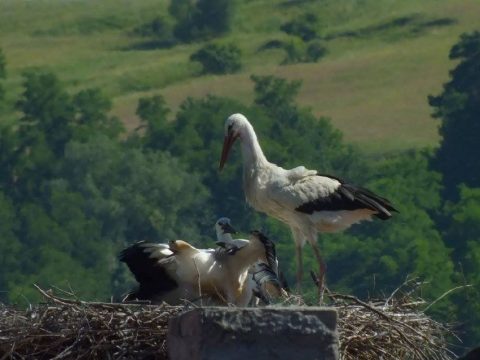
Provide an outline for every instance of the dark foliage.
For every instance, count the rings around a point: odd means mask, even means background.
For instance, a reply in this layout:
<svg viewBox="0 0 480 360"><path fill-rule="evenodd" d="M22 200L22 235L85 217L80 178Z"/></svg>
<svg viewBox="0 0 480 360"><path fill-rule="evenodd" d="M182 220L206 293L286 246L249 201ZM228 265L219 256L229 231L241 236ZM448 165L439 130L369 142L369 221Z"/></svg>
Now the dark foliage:
<svg viewBox="0 0 480 360"><path fill-rule="evenodd" d="M190 56L190 60L199 62L203 68L203 73L224 74L237 72L241 67L241 51L236 45L232 44L223 45L219 44L208 44Z"/></svg>
<svg viewBox="0 0 480 360"><path fill-rule="evenodd" d="M139 36L150 39L149 40L140 44L135 45L134 48L141 49L149 49L170 47L176 44L176 40L173 34L173 25L170 20L163 16L157 16L152 20L141 25L133 29L133 34Z"/></svg>
<svg viewBox="0 0 480 360"><path fill-rule="evenodd" d="M316 62L326 55L327 51L326 47L322 43L318 41L315 41L308 44L306 52L306 62Z"/></svg>
<svg viewBox="0 0 480 360"><path fill-rule="evenodd" d="M5 79L6 75L6 61L1 48L0 49L0 80L3 79ZM2 101L3 100L5 95L5 91L1 83L0 84L0 106Z"/></svg>
<svg viewBox="0 0 480 360"><path fill-rule="evenodd" d="M318 18L315 14L307 13L291 21L286 23L281 26L281 30L290 35L298 36L304 41L309 41L315 39L318 35L319 22Z"/></svg>
<svg viewBox="0 0 480 360"><path fill-rule="evenodd" d="M444 193L447 199L456 199L458 195L457 186L461 183L474 187L480 187L480 168L477 163L480 156L480 144L479 140L480 127L480 31L462 35L459 42L451 49L450 58L461 62L450 72L451 80L444 85L443 91L439 96L429 96L430 105L435 108L434 117L441 119L440 133L442 137L441 144L434 157L433 166L443 174L445 188Z"/></svg>
<svg viewBox="0 0 480 360"><path fill-rule="evenodd" d="M316 39L320 37L318 32L319 22L316 15L307 13L293 20L282 25L281 30L292 36L289 40L272 40L268 41L257 50L260 51L277 48L285 50L286 56L281 64L305 63L312 62L316 62L326 55L327 51L323 43Z"/></svg>
<svg viewBox="0 0 480 360"><path fill-rule="evenodd" d="M228 0L200 0L196 1L188 0L180 0L176 1L172 1L169 7L169 12L176 20L176 24L174 28L174 36L181 41L188 42L200 39L206 39L221 35L226 33L230 30L231 20L233 13L234 1Z"/></svg>

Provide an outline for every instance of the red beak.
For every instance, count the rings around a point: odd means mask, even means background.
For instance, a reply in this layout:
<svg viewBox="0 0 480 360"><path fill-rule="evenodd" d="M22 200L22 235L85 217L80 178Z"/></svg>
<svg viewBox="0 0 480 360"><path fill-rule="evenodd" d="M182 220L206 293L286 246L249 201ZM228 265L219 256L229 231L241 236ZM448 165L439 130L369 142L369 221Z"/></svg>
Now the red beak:
<svg viewBox="0 0 480 360"><path fill-rule="evenodd" d="M228 158L229 153L232 146L236 139L236 137L235 137L230 134L229 133L226 137L225 135L224 142L221 157L219 166L219 170L222 170Z"/></svg>

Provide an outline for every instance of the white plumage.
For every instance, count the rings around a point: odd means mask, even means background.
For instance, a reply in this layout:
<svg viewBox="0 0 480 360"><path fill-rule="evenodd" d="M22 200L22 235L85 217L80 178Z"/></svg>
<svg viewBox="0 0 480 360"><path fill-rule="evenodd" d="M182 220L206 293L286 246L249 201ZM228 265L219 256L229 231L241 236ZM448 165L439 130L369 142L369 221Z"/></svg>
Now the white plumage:
<svg viewBox="0 0 480 360"><path fill-rule="evenodd" d="M258 261L249 268L247 282L247 289L250 298L253 293L265 303L269 304L273 298L278 298L286 294L286 291L282 289L278 271L278 261L276 254L275 246L273 242L267 242L265 257L267 262ZM221 217L215 224L215 229L217 236L217 244L226 250L227 253L234 254L238 251L240 251L249 244L249 240L241 239L233 239L231 234L236 232L232 226L229 218Z"/></svg>
<svg viewBox="0 0 480 360"><path fill-rule="evenodd" d="M232 227L230 218L223 217L218 219L214 227L216 233L217 239L216 244L232 252L235 252L239 250L248 245L249 241L245 239L233 239L231 234L237 231Z"/></svg>
<svg viewBox="0 0 480 360"><path fill-rule="evenodd" d="M225 136L220 165L221 170L228 158L229 151L236 139L240 139L243 161L243 184L247 202L254 208L278 219L290 226L296 246L297 260L297 286L302 278L302 248L306 242L310 243L320 264L321 278L326 269L322 260L316 243L318 232L333 232L343 230L360 221L369 219L374 216L384 219L391 217L391 211L396 211L387 199L380 197L365 189L348 184L337 178L326 175L321 175L315 170L310 170L302 166L289 170L284 169L268 161L264 155L256 136L254 129L245 116L241 114L233 114L225 122Z"/></svg>
<svg viewBox="0 0 480 360"><path fill-rule="evenodd" d="M252 232L247 244L241 250L232 255L225 251L219 251L211 249L198 249L183 240L172 241L167 244L158 244L143 242L139 242L125 249L120 255L120 260L126 263L140 285L138 289L127 296L125 300L149 300L155 303L164 301L170 304L179 304L184 300L195 301L201 298L206 300L210 304L233 304L239 306L246 306L250 300L252 294L247 282L248 268L259 260L267 261L266 252L270 245L268 239L258 232Z"/></svg>

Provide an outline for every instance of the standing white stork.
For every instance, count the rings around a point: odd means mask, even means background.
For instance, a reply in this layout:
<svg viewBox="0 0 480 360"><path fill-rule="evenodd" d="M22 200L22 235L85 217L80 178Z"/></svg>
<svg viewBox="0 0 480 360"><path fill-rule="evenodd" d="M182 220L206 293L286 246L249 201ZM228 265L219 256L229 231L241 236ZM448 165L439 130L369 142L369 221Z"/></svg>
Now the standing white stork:
<svg viewBox="0 0 480 360"><path fill-rule="evenodd" d="M334 232L343 230L356 223L369 219L373 216L385 220L392 216L391 212L396 211L388 200L377 195L366 189L349 184L336 177L320 174L315 170L310 170L302 166L287 170L269 162L264 155L252 126L243 114L233 114L226 119L225 126L225 135L219 168L221 170L226 162L231 148L236 140L240 139L243 161L243 184L247 202L258 211L274 217L289 225L295 242L297 265L297 284L299 288L303 275L302 248L307 241L312 247L316 258L320 265L319 288L323 288L323 278L326 269L317 245L317 232Z"/></svg>

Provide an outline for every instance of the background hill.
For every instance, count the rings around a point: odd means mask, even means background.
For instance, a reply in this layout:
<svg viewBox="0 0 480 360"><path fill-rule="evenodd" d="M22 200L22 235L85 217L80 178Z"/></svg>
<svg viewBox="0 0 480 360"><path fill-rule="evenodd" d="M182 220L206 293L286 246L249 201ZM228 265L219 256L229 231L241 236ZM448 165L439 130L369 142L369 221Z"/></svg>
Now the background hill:
<svg viewBox="0 0 480 360"><path fill-rule="evenodd" d="M200 97L210 93L251 101L253 84L249 79L250 74L272 74L289 79L300 79L304 82L298 98L300 104L311 107L316 115L326 116L344 133L347 140L358 144L368 151L381 152L434 145L438 142L437 123L430 116L431 110L426 101L427 95L438 93L448 76L448 70L452 65L446 55L461 33L474 29L477 24L480 5L476 0L406 0L402 1L370 0L361 1L341 0L303 1L276 0L238 1L233 17L232 32L220 38L222 42L232 41L242 49L244 66L238 74L222 76L200 76L199 64L189 62L189 56L201 46L201 42L161 49L142 48L150 40L135 34L133 30L161 15L167 15L167 1L147 0L117 2L113 0L56 1L52 0L30 1L5 0L0 5L0 43L6 55L8 64L8 98L12 103L20 91L21 74L26 68L37 67L53 70L71 91L89 87L100 87L114 102L113 111L130 129L138 125L135 109L139 97L159 93L165 97L170 107L174 109L188 96ZM283 22L305 12L318 14L320 32L326 39L327 55L317 63L279 66L284 54L280 50L256 51L265 41L287 37L279 28Z"/></svg>

